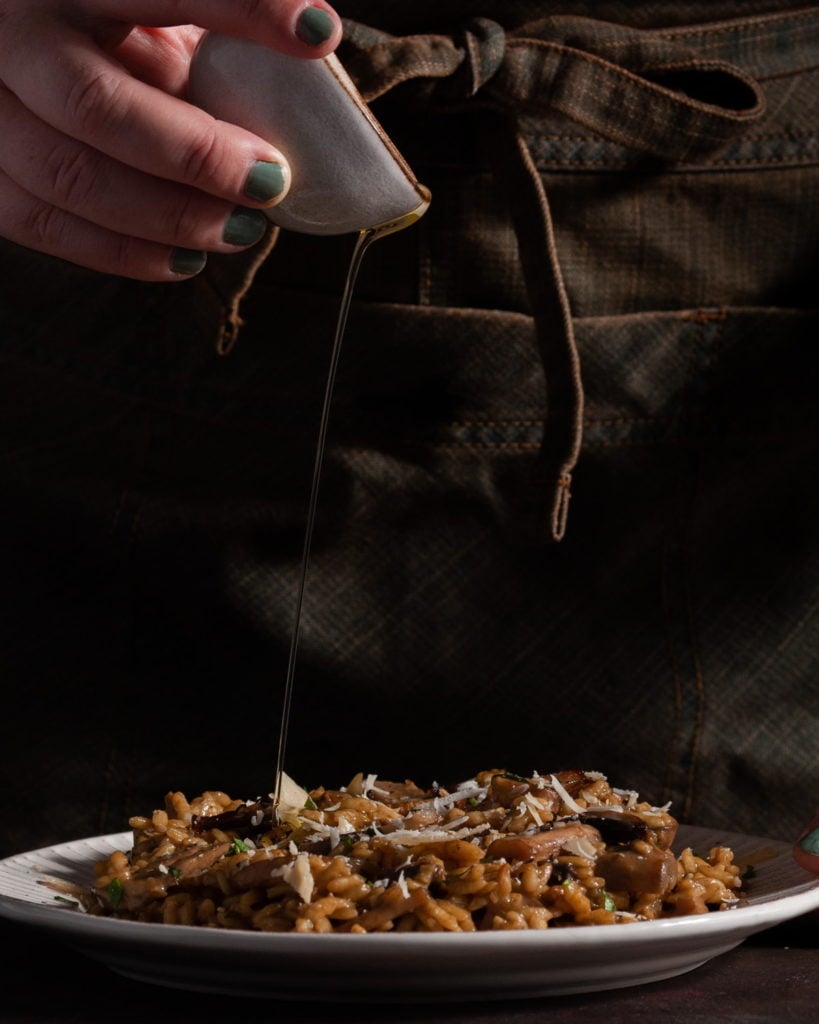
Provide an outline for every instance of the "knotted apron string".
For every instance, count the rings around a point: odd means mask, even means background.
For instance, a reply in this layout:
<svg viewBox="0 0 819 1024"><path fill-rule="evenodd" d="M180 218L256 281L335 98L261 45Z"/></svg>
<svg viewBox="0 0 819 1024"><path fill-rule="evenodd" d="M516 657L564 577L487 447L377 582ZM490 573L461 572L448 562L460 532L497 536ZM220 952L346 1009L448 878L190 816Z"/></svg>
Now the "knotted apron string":
<svg viewBox="0 0 819 1024"><path fill-rule="evenodd" d="M669 162L707 157L758 121L764 110L764 97L758 84L741 69L720 60L705 60L676 43L644 31L573 17L551 17L509 33L490 19L473 19L456 36L430 35L395 37L353 22L345 21L344 64L369 102L405 82L413 81L413 103L421 99L438 109L482 111L492 135L493 172L508 198L546 380L547 411L540 457L550 484L549 518L551 537L558 541L565 535L572 474L581 448L584 404L580 362L574 336L571 312L559 262L548 199L519 122L522 115L560 113L609 140ZM617 64L606 55L612 50L617 52Z"/></svg>

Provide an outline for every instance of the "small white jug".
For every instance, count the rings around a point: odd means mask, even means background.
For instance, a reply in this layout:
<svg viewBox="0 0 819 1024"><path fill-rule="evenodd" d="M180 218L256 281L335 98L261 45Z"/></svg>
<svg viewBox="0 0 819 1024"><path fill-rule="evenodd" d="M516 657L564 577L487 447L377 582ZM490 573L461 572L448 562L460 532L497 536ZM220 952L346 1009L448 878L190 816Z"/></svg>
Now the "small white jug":
<svg viewBox="0 0 819 1024"><path fill-rule="evenodd" d="M303 59L287 56L252 41L206 32L191 61L188 99L214 116L250 130L281 150L290 164L292 180L288 194L279 204L264 211L271 221L284 228L309 234L331 235L375 229L380 235L401 229L421 217L429 205L430 193L417 179L362 98L340 61L333 55L320 59Z"/></svg>

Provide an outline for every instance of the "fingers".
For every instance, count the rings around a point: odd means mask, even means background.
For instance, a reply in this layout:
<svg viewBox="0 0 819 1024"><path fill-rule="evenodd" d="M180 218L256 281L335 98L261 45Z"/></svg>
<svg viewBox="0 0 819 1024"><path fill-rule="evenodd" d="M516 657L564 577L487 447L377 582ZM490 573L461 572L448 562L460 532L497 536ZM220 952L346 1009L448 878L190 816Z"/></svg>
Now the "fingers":
<svg viewBox="0 0 819 1024"><path fill-rule="evenodd" d="M101 17L143 25L158 26L193 24L208 29L251 39L293 56L308 58L324 57L338 45L342 32L340 18L331 5L323 0L83 0L82 5L91 13Z"/></svg>
<svg viewBox="0 0 819 1024"><path fill-rule="evenodd" d="M210 115L123 72L116 62L73 27L57 23L48 32L32 31L4 65L3 73L7 86L31 112L51 127L96 149L114 159L149 174L180 183L233 202L249 201L251 205L268 205L282 198L289 184L289 169L284 156L274 147L238 126L218 122ZM262 182L252 177L258 164L273 165ZM29 73L32 66L38 69L36 76ZM61 59L53 59L57 49Z"/></svg>
<svg viewBox="0 0 819 1024"><path fill-rule="evenodd" d="M341 34L340 19L324 0L38 0L4 0L0 28L0 81L7 87L0 95L0 133L17 144L0 148L0 236L92 268L148 280L172 280L202 268L205 251L231 252L253 243L269 226L259 209L278 203L287 193L291 174L284 156L270 143L237 126L219 122L183 99L191 56L202 31L210 29L247 37L299 57L322 57L336 46Z"/></svg>
<svg viewBox="0 0 819 1024"><path fill-rule="evenodd" d="M10 241L69 261L93 270L148 281L172 281L184 279L200 272L206 264L205 252L186 249L175 249L142 239L122 235L108 230L33 197L0 171L0 222L4 226L3 235Z"/></svg>
<svg viewBox="0 0 819 1024"><path fill-rule="evenodd" d="M0 167L18 186L38 199L115 231L170 245L227 252L258 241L268 224L262 211L248 210L242 214L245 224L255 222L257 230L243 241L238 237L233 205L197 190L186 189L178 184L144 173L110 158L86 145L56 131L35 118L11 93L0 87L0 120L15 140L14 147L0 147Z"/></svg>
<svg viewBox="0 0 819 1024"><path fill-rule="evenodd" d="M118 162L38 121L13 95L0 86L0 121L15 139L14 147L0 147L0 166L6 177L4 187L6 236L29 247L59 255L95 269L111 269L111 256L102 257L96 248L83 257L78 250L79 239L103 239L106 252L116 245L119 273L128 267L123 257L137 257L130 276L153 280L174 280L179 274L172 270L172 248L230 253L259 241L269 224L262 211L240 207L195 190L143 173ZM115 244L116 234L158 244L151 247ZM73 238L70 257L63 249L63 239ZM93 225L107 230L102 236L91 233Z"/></svg>
<svg viewBox="0 0 819 1024"><path fill-rule="evenodd" d="M819 874L819 812L803 832L794 845L793 854L796 861L807 870Z"/></svg>

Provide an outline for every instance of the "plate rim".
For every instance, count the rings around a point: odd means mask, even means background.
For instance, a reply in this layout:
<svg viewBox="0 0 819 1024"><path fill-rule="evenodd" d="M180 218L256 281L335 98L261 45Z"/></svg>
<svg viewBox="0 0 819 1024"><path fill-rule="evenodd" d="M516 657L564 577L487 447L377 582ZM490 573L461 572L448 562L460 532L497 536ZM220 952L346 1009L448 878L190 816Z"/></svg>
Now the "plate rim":
<svg viewBox="0 0 819 1024"><path fill-rule="evenodd" d="M742 931L749 935L773 925L819 908L819 876L804 870L804 882L789 887L786 895L765 894L729 909L715 913L630 922L625 926L567 927L524 930L492 930L460 933L432 932L382 933L355 935L343 933L308 934L311 942L332 943L340 949L343 944L373 944L379 947L417 944L451 946L453 938L492 946L493 937L521 945L571 945L570 937L579 945L633 944L647 935L698 933L707 920L710 933ZM292 932L262 932L243 929L220 929L198 926L135 921L91 915L66 904L38 902L0 892L0 917L66 934L74 932L89 936L110 930L111 935L154 937L163 947L184 936L185 942L204 948L222 942L270 948L302 941L304 934ZM133 835L129 830L65 841L12 855L0 860L0 874L6 868L50 875L32 863L39 857L53 856L78 846L89 847L78 863L86 859L92 864L90 843L105 843L117 848L127 848ZM711 827L680 825L682 835L692 831L723 836L725 846L736 840L757 842L776 851L776 855L791 855L791 845L775 838L722 831Z"/></svg>
<svg viewBox="0 0 819 1024"><path fill-rule="evenodd" d="M442 933L276 933L133 921L90 915L57 900L37 902L36 877L57 877L62 867L74 876L131 839L131 832L110 833L43 847L0 860L0 917L12 920L19 927L47 932L57 941L118 974L146 984L195 992L304 1002L377 1004L462 1002L539 998L607 991L667 980L690 972L736 948L752 935L819 907L819 879L792 860L792 846L779 840L685 825L676 848L698 843L728 844L731 836L743 842L745 855L758 851L768 854L772 869L755 901L720 912L608 926ZM26 898L9 895L10 891L23 892Z"/></svg>

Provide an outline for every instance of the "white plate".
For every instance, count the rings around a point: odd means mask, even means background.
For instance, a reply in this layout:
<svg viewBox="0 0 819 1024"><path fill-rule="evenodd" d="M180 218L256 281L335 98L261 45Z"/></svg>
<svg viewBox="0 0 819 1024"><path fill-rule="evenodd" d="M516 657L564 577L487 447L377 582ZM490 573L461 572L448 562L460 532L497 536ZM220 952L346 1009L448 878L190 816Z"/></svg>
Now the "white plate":
<svg viewBox="0 0 819 1024"><path fill-rule="evenodd" d="M118 973L148 983L194 991L299 1000L382 1002L415 1002L537 997L605 990L653 982L683 974L732 949L750 935L819 907L819 879L794 863L789 844L767 839L681 826L678 845L705 852L711 845L731 845L738 860L758 859L746 902L734 909L702 915L612 926L562 928L553 930L464 933L348 934L272 934L133 922L89 916L61 903L42 882L45 876L86 883L92 875L92 864L116 849L130 848L130 832L85 839L14 856L0 862L0 916L46 931Z"/></svg>

